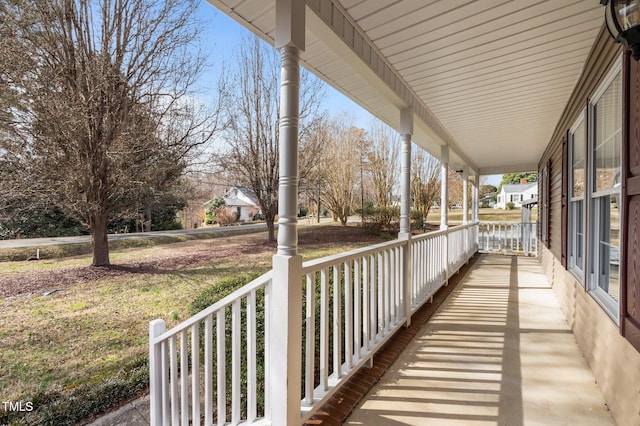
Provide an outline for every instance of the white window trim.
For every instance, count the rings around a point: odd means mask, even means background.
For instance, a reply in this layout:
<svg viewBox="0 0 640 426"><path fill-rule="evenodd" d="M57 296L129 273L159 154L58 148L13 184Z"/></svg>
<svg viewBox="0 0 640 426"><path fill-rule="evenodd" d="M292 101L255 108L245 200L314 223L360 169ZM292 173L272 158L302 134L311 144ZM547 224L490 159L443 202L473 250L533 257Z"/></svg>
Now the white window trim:
<svg viewBox="0 0 640 426"><path fill-rule="evenodd" d="M578 197L573 197L573 150L574 136L580 125L584 124L586 116L586 110L583 110L578 117L569 131L569 142L567 155L567 172L569 208L568 221L568 239L567 244L569 245L568 262L568 268L577 279L585 286L584 272L586 268L586 263L588 248L586 240L586 233L587 223L586 219L587 211L587 187L588 183L587 172L587 162L588 142L589 132L587 131L584 136L585 137L583 149L585 153L584 164L584 186L582 196ZM576 241L575 234L572 235L573 210L571 204L577 201L582 201L582 233L583 237L582 246L582 264L578 265L575 258L571 255L575 250Z"/></svg>
<svg viewBox="0 0 640 426"><path fill-rule="evenodd" d="M598 222L598 214L593 214L595 209L595 198L615 194L619 194L619 190L611 189L593 192L593 187L594 158L593 151L595 143L595 127L594 112L595 106L618 75L622 70L622 56L620 56L609 71L592 96L588 103L589 125L587 140L587 168L585 178L585 211L587 209L585 226L587 231L585 244L586 252L585 272L588 277L586 287L589 293L617 325L619 325L620 304L598 285L596 274L591 272L593 264L597 264L598 260L595 253L596 249L593 245L593 241L596 234L594 222Z"/></svg>

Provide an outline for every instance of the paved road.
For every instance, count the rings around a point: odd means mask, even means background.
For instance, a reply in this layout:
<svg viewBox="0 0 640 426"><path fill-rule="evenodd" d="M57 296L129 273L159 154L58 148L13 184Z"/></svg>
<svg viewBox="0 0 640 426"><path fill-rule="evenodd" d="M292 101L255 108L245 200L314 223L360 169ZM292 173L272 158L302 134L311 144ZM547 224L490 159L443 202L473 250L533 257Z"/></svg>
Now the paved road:
<svg viewBox="0 0 640 426"><path fill-rule="evenodd" d="M108 239L112 241L124 239L141 238L148 238L170 236L190 234L212 233L237 230L238 229L251 229L258 230L262 229L266 230L266 224L262 223L258 224L242 225L223 227L209 227L185 230L161 231L121 234L109 234ZM91 235L84 236L41 238L24 239L8 240L0 240L0 249L5 248L32 247L51 245L80 243L91 242Z"/></svg>
<svg viewBox="0 0 640 426"><path fill-rule="evenodd" d="M120 239L147 238L193 234L212 233L230 231L241 229L266 230L266 224L262 223L257 224L241 225L222 227L209 227L183 230L163 231L146 232L136 233L110 234L108 237L109 241L122 240ZM91 235L84 236L39 238L7 240L0 240L0 249L6 248L35 247L51 245L82 243L91 242ZM313 225L317 221L310 219L299 219L299 225ZM332 218L322 218L320 223L332 223ZM349 217L349 222L357 220ZM276 222L276 230L278 226Z"/></svg>

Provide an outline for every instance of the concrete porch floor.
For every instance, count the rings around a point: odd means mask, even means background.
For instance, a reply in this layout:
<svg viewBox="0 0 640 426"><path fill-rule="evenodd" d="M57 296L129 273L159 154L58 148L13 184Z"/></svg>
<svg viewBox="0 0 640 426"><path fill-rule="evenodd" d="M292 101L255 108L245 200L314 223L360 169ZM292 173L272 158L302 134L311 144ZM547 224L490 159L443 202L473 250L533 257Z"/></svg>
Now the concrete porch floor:
<svg viewBox="0 0 640 426"><path fill-rule="evenodd" d="M538 261L531 258L494 255L481 255L448 298L355 409L344 424L353 425L602 425L615 424L605 404L591 372L564 318Z"/></svg>

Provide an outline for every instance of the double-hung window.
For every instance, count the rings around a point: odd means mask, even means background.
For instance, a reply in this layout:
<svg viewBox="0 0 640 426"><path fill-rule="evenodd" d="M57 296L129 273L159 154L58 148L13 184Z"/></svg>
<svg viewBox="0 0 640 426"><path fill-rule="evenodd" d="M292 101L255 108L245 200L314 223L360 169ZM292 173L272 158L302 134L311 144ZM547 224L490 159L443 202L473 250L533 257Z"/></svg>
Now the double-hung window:
<svg viewBox="0 0 640 426"><path fill-rule="evenodd" d="M586 171L585 156L587 134L586 130L585 117L584 111L570 130L568 136L568 162L569 166L568 177L569 193L568 216L568 267L579 280L584 281L585 247L585 176Z"/></svg>
<svg viewBox="0 0 640 426"><path fill-rule="evenodd" d="M591 127L589 142L589 187L588 191L589 205L589 252L588 269L589 275L588 288L593 296L616 322L618 321L619 301L620 225L622 112L622 92L621 61L619 61L605 78L590 102L590 119Z"/></svg>

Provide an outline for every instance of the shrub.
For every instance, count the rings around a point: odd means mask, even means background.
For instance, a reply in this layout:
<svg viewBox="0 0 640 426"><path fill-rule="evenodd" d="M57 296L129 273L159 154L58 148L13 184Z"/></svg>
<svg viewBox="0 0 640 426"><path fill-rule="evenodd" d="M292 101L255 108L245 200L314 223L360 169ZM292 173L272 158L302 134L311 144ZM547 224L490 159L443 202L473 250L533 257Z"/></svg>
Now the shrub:
<svg viewBox="0 0 640 426"><path fill-rule="evenodd" d="M414 229L424 229L426 219L421 211L417 210L411 210L410 214L410 218L413 230Z"/></svg>
<svg viewBox="0 0 640 426"><path fill-rule="evenodd" d="M231 277L223 279L202 291L194 300L189 307L191 314L194 315L200 312L258 277L260 274L255 273L251 274Z"/></svg>
<svg viewBox="0 0 640 426"><path fill-rule="evenodd" d="M219 197L215 197L208 202L206 207L205 214L205 223L210 224L217 223L217 219L216 214L217 210L226 205L225 200Z"/></svg>
<svg viewBox="0 0 640 426"><path fill-rule="evenodd" d="M506 208L509 210L513 210L515 207L515 206L514 202L507 202L506 204Z"/></svg>
<svg viewBox="0 0 640 426"><path fill-rule="evenodd" d="M364 209L357 209L356 213L361 216L365 227L371 232L376 234L384 230L389 230L397 228L391 224L397 224L400 216L400 211L399 207L375 207L370 204L366 204Z"/></svg>
<svg viewBox="0 0 640 426"><path fill-rule="evenodd" d="M220 207L215 211L216 222L223 226L227 226L232 224L237 221L238 217L237 213L231 209L224 207Z"/></svg>
<svg viewBox="0 0 640 426"><path fill-rule="evenodd" d="M138 397L148 389L149 379L148 358L140 355L127 365L123 366L117 374L98 383L86 384L79 386L71 391L50 391L38 393L24 400L32 402L34 410L30 412L7 412L0 409L0 424L23 425L73 425L84 419L103 413L125 401Z"/></svg>

